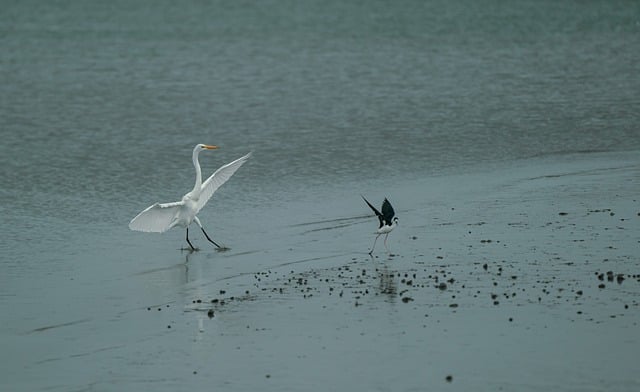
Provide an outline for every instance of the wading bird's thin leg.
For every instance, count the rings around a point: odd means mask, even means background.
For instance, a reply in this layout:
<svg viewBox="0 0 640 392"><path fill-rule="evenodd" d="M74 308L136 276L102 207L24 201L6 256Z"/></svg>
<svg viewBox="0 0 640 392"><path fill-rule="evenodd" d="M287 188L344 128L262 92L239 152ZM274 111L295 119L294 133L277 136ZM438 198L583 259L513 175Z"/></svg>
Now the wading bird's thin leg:
<svg viewBox="0 0 640 392"><path fill-rule="evenodd" d="M187 234L189 234L188 227L186 229L186 240L189 245L191 249L191 251L195 251L196 249L192 244L189 239L189 235Z"/></svg>
<svg viewBox="0 0 640 392"><path fill-rule="evenodd" d="M387 239L389 234L387 233L385 236L384 242L385 248L386 248L388 253L390 253L390 251L387 245Z"/></svg>
<svg viewBox="0 0 640 392"><path fill-rule="evenodd" d="M212 240L206 232L201 224L201 223L197 217L194 217L194 220L201 229L207 240L215 245L217 248L222 249L222 247Z"/></svg>
<svg viewBox="0 0 640 392"><path fill-rule="evenodd" d="M204 229L205 228L201 228L201 229L208 241L209 241L215 245L216 247L221 248L223 248L222 247L212 240L208 235Z"/></svg>
<svg viewBox="0 0 640 392"><path fill-rule="evenodd" d="M370 251L369 250L369 255L373 255L372 254L375 248L376 243L378 238L381 234L378 234L375 239L372 247Z"/></svg>

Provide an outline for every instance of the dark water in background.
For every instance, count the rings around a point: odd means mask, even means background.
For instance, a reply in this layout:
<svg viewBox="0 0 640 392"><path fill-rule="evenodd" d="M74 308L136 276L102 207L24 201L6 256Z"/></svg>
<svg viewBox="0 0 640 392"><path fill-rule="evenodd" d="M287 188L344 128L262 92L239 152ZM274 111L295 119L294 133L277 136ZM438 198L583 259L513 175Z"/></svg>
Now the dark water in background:
<svg viewBox="0 0 640 392"><path fill-rule="evenodd" d="M450 168L570 151L631 150L639 148L640 98L640 5L636 2L473 1L359 2L296 1L230 2L28 2L5 3L0 19L2 32L0 74L3 177L5 198L9 188L27 195L30 188L63 194L99 191L95 196L119 203L123 193L136 200L158 184L139 181L143 175L185 176L185 156L196 141L220 144L229 155L218 154L227 160L251 148L257 152L254 173L277 189L293 183L319 184L356 180L368 176L424 176Z"/></svg>
<svg viewBox="0 0 640 392"><path fill-rule="evenodd" d="M479 166L507 165L518 159L575 152L640 150L640 4L636 1L591 2L571 1L361 1L187 1L83 1L4 1L0 13L0 168L2 183L0 194L2 260L0 267L0 309L13 315L3 328L5 337L60 321L52 310L41 319L33 313L39 298L60 295L61 303L78 297L78 292L63 292L64 277L81 267L83 277L111 273L113 258L128 266L128 254L114 251L114 242L139 257L162 243L161 237L138 237L128 232L125 225L137 212L153 202L178 200L194 183L190 155L194 143L219 144L223 149L201 157L204 173L253 149L255 157L216 195L221 207L210 210L233 235L274 223L255 222L252 213L274 207L270 220L333 216L312 202L335 198L334 189L352 189L354 194L376 192L378 198L392 192L394 182L472 170ZM310 204L297 210L287 209L287 201L308 199ZM53 279L57 289L46 288Z"/></svg>

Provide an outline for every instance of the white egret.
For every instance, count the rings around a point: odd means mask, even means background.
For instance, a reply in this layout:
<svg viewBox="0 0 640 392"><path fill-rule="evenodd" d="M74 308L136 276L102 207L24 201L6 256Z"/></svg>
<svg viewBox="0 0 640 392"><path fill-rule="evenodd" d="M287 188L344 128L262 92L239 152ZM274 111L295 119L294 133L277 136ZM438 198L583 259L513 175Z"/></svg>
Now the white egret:
<svg viewBox="0 0 640 392"><path fill-rule="evenodd" d="M378 210L362 196L362 197L367 204L375 213L379 220L379 227L375 233L377 234L373 244L372 248L369 253L371 255L375 247L377 239L380 235L385 234L384 245L388 252L389 248L387 246L387 238L389 234L398 224L398 219L395 215L394 210L389 201L385 198L382 205L382 213Z"/></svg>
<svg viewBox="0 0 640 392"><path fill-rule="evenodd" d="M150 206L133 218L129 224L131 230L147 232L164 232L176 226L186 228L186 240L192 251L196 250L189 239L189 225L194 221L200 227L206 238L220 250L226 250L212 240L203 227L196 214L204 207L215 191L229 179L247 160L251 156L251 152L219 168L209 178L202 182L201 168L198 159L200 151L217 149L217 146L201 144L197 144L193 150L192 159L196 172L195 184L193 189L182 197L182 201L167 203L156 203Z"/></svg>

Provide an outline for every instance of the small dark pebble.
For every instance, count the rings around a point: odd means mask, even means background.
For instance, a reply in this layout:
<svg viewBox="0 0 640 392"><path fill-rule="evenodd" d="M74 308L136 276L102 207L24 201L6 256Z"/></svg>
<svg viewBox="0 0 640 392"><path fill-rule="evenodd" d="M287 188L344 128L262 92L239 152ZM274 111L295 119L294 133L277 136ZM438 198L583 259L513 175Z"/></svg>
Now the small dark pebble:
<svg viewBox="0 0 640 392"><path fill-rule="evenodd" d="M402 300L404 303L407 303L414 300L413 298L409 297L403 297Z"/></svg>
<svg viewBox="0 0 640 392"><path fill-rule="evenodd" d="M451 383L453 379L452 375L447 375L445 379L446 381L450 383L450 381Z"/></svg>
<svg viewBox="0 0 640 392"><path fill-rule="evenodd" d="M267 378L271 378L271 375L270 374L266 374L265 377Z"/></svg>
<svg viewBox="0 0 640 392"><path fill-rule="evenodd" d="M561 216L565 216L569 213L565 212L560 212L559 215Z"/></svg>
<svg viewBox="0 0 640 392"><path fill-rule="evenodd" d="M457 308L459 305L457 303L453 303L448 306L452 308Z"/></svg>
<svg viewBox="0 0 640 392"><path fill-rule="evenodd" d="M211 303L217 303L220 301L217 299L213 299L212 298Z"/></svg>
<svg viewBox="0 0 640 392"><path fill-rule="evenodd" d="M583 291L581 290L579 290L575 293L578 295L582 295L583 293Z"/></svg>
<svg viewBox="0 0 640 392"><path fill-rule="evenodd" d="M446 290L447 288L447 287L446 283L442 282L438 285L438 288L441 290Z"/></svg>
<svg viewBox="0 0 640 392"><path fill-rule="evenodd" d="M171 327L171 325L168 325L167 328L170 329Z"/></svg>
<svg viewBox="0 0 640 392"><path fill-rule="evenodd" d="M227 292L225 290L221 290L218 292L222 295L223 295Z"/></svg>
<svg viewBox="0 0 640 392"><path fill-rule="evenodd" d="M598 288L603 289L605 288L605 284L604 283L600 283L602 284L599 284Z"/></svg>
<svg viewBox="0 0 640 392"><path fill-rule="evenodd" d="M508 322L512 322L513 320L513 319L511 316L508 320L510 321Z"/></svg>
<svg viewBox="0 0 640 392"><path fill-rule="evenodd" d="M210 309L207 314L209 318L213 318L214 317L214 313L213 309Z"/></svg>

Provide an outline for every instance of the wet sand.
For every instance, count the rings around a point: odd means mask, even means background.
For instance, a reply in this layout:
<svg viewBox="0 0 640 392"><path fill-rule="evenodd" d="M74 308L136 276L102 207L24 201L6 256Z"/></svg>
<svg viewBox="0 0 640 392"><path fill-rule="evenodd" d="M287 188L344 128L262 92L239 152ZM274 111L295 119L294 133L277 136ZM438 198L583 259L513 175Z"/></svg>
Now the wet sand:
<svg viewBox="0 0 640 392"><path fill-rule="evenodd" d="M165 245L160 253L134 247L152 237L123 236L124 250L108 256L125 271L115 274L93 269L79 273L96 279L70 283L77 286L75 302L43 302L44 318L34 314L32 323L4 341L5 351L17 357L4 376L6 390L228 390L297 391L340 390L363 391L463 390L575 391L592 390L629 391L640 389L637 354L640 349L640 265L638 260L640 237L640 156L636 153L583 154L518 161L507 168L480 169L470 174L407 180L384 192L341 185L317 197L324 207L320 212L308 209L316 200L303 200L245 212L255 222L269 222L241 229L249 220L228 226L228 236L242 235L227 253L207 249L194 253L176 251L181 233L151 240L152 246ZM363 191L371 201L390 197L401 223L389 237L390 255L379 241L373 258L367 254L377 222L358 197ZM98 245L94 250L97 256L109 251Z"/></svg>

